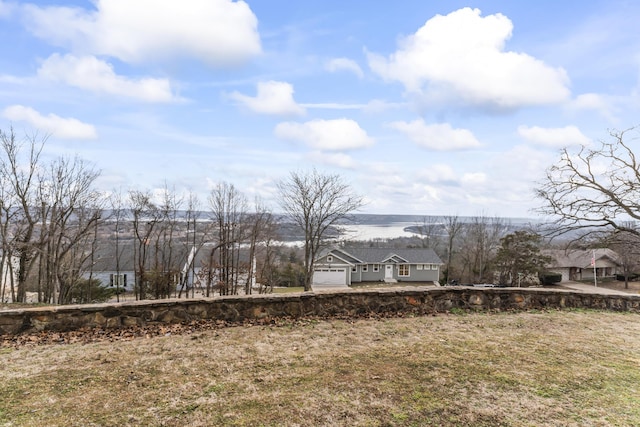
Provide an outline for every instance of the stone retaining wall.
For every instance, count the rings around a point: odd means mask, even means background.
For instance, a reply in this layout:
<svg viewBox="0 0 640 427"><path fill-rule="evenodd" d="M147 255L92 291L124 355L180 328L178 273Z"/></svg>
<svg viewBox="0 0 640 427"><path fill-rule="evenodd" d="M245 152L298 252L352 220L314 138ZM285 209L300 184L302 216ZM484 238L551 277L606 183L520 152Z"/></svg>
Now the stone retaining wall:
<svg viewBox="0 0 640 427"><path fill-rule="evenodd" d="M198 320L221 320L232 323L250 320L267 320L272 318L331 317L360 316L370 314L405 314L423 315L460 309L506 311L510 310L580 308L640 312L640 295L605 295L546 289L500 288L475 289L471 288L393 288L384 289L338 292L318 292L225 297L195 299L130 302L126 303L43 307L0 311L0 335L45 331L66 331L89 327L115 328L153 323L177 323Z"/></svg>

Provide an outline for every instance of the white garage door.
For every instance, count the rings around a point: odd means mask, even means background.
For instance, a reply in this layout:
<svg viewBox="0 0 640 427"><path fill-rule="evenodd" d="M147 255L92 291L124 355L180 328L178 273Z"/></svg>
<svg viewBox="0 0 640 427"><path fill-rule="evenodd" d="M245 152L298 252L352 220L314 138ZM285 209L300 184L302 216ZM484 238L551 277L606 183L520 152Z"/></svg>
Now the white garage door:
<svg viewBox="0 0 640 427"><path fill-rule="evenodd" d="M313 284L317 285L334 286L347 286L346 268L319 268L314 270Z"/></svg>

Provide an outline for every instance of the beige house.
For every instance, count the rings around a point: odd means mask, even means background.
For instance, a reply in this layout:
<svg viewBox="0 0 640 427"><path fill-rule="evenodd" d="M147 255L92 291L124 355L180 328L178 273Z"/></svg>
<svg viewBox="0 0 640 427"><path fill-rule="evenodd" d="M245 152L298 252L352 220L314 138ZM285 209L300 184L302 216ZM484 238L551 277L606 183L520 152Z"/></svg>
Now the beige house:
<svg viewBox="0 0 640 427"><path fill-rule="evenodd" d="M548 270L557 273L562 274L562 282L569 281L589 280L594 278L594 265L597 278L613 277L622 271L622 266L617 253L611 249L602 248L593 250L571 249L546 250L540 251L545 255L549 256L554 260L547 266Z"/></svg>

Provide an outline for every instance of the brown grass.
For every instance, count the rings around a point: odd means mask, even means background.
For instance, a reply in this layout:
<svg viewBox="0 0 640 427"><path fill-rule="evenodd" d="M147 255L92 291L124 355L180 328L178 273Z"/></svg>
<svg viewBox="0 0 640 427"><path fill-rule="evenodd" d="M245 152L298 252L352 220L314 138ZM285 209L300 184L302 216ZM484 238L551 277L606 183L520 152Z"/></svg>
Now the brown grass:
<svg viewBox="0 0 640 427"><path fill-rule="evenodd" d="M0 349L0 425L19 426L163 425L168 426L443 426L577 426L640 425L640 316L633 314L585 311L555 311L502 314L466 314L396 319L344 321L311 321L276 327L261 326L240 327L112 343L28 346Z"/></svg>

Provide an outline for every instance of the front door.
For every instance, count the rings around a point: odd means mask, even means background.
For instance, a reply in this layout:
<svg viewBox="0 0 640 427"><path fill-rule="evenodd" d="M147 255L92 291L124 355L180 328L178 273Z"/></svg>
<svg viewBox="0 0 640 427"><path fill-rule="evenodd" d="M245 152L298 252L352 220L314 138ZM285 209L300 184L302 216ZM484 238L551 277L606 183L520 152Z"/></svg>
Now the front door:
<svg viewBox="0 0 640 427"><path fill-rule="evenodd" d="M385 279L393 279L393 265L386 265L385 268Z"/></svg>

